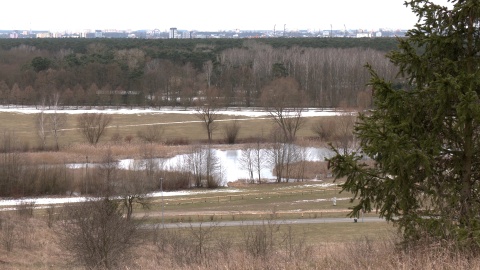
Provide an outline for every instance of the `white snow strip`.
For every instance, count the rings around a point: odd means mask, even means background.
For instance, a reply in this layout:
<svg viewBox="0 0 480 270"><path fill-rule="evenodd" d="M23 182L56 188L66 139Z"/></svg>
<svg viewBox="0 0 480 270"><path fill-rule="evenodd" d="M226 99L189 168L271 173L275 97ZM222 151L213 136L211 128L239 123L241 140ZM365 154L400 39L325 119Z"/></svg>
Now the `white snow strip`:
<svg viewBox="0 0 480 270"><path fill-rule="evenodd" d="M32 203L36 206L41 205L48 205L59 204L72 203L83 202L89 199L94 199L94 197L84 197L81 196L77 197L69 197L35 198L8 199L0 199L0 206L17 206L23 204L28 204ZM154 198L157 197L167 197L180 196L202 194L219 193L221 192L226 193L230 193L241 192L241 190L235 189L214 189L216 190L200 191L173 191L155 192L147 194L146 196Z"/></svg>
<svg viewBox="0 0 480 270"><path fill-rule="evenodd" d="M333 201L333 197L332 199L323 199L307 200L302 200L296 201L293 203L305 203L318 202ZM336 198L335 200L337 201L341 201L350 200L350 198Z"/></svg>
<svg viewBox="0 0 480 270"><path fill-rule="evenodd" d="M324 183L322 184L308 184L300 186L293 186L285 187L275 188L275 190L291 189L304 188L318 188L318 187L322 188L338 186L338 184L330 183Z"/></svg>
<svg viewBox="0 0 480 270"><path fill-rule="evenodd" d="M47 113L81 114L86 113L122 114L127 115L140 114L194 114L198 112L192 107L188 108L168 107L163 107L159 109L150 109L134 108L130 109L126 108L108 108L104 109L94 108L90 109L82 108L77 109L69 108L61 108L56 110L51 108L31 107L5 106L0 106L0 112L6 112L26 114L34 114L42 112ZM218 114L235 116L258 117L265 117L269 115L268 112L260 108L234 108L230 109L217 110ZM340 115L348 112L337 111L326 109L324 110L316 108L307 108L302 113L302 117L329 116Z"/></svg>

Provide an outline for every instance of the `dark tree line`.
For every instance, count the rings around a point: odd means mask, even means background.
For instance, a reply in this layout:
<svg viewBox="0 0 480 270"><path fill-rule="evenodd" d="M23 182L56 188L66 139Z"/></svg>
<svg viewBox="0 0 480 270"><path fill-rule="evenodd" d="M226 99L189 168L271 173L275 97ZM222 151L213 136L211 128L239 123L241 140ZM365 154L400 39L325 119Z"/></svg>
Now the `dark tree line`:
<svg viewBox="0 0 480 270"><path fill-rule="evenodd" d="M197 51L204 48L217 53L229 48L242 47L244 39L170 39L166 40L130 39L51 39L46 39L0 39L0 49L7 50L24 45L37 48L45 51L56 52L66 48L72 49L74 53L86 53L89 45L93 43L97 43L102 44L111 49L121 49L146 48L151 52L172 50L191 51ZM386 52L396 48L398 44L396 39L392 38L369 39L371 38L356 39L334 38L322 39L324 38L279 38L277 39L255 39L265 44L270 45L275 48L283 47L287 48L295 46L314 48L352 48L356 47L369 48Z"/></svg>
<svg viewBox="0 0 480 270"><path fill-rule="evenodd" d="M384 56L386 50L393 48L396 43L390 39L330 39L291 39L232 40L84 40L0 40L0 103L4 105L50 105L56 97L60 96L60 106L159 106L174 105L189 106L209 88L215 87L227 106L259 106L259 100L265 87L278 77L289 77L295 79L310 101L306 106L336 107L341 106L356 106L368 104L369 90L365 85L368 80L368 73L363 66L367 61L382 71L381 75L393 79L397 70Z"/></svg>

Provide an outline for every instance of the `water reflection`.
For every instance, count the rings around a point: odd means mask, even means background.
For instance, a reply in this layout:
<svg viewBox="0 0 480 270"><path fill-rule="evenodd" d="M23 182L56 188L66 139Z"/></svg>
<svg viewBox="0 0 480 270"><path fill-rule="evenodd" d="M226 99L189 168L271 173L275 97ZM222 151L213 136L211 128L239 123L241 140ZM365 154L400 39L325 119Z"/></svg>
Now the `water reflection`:
<svg viewBox="0 0 480 270"><path fill-rule="evenodd" d="M212 149L213 156L215 157L220 165L225 182L231 182L236 181L239 179L249 179L249 173L247 169L243 168L241 160L242 156L242 150L237 149L235 150L226 150ZM182 154L170 158L162 159L156 159L157 164L162 168L166 170L181 170L188 169L188 160L192 159L194 154ZM333 156L333 152L326 148L306 147L298 147L299 151L304 153L304 159L307 161L322 161L329 157ZM273 170L273 165L267 162L267 149L260 149L263 161L263 167L261 170L261 179L274 179ZM121 168L126 169L131 168L134 162L131 158L126 160L121 160L120 165ZM258 177L256 173L254 177Z"/></svg>
<svg viewBox="0 0 480 270"><path fill-rule="evenodd" d="M242 164L241 160L243 150L238 149L228 150L211 149L213 157L217 160L223 177L225 182L232 182L241 179L249 179L249 172ZM119 161L118 166L120 169L145 168L145 163L153 161L160 169L174 171L190 171L188 163L193 159L195 154L182 154L169 158L158 158L151 160L144 160L124 159ZM296 146L296 148L302 155L306 161L322 161L329 157L333 156L333 152L326 148L306 147L302 147ZM261 149L260 152L262 156L263 166L261 170L261 179L274 179L275 177L272 172L273 170L273 164L269 163L267 153L268 149ZM84 164L69 164L68 168L85 168L87 164L83 163ZM96 164L88 164L89 168L91 166L96 166ZM253 177L257 178L258 176L255 172Z"/></svg>

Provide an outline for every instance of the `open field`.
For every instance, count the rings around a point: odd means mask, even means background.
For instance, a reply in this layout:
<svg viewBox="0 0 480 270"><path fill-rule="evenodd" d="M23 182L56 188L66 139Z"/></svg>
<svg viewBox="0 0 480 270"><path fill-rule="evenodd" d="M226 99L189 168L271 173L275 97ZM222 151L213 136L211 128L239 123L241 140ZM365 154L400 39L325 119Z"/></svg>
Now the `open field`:
<svg viewBox="0 0 480 270"><path fill-rule="evenodd" d="M266 225L252 226L215 227L208 246L214 260L208 259L185 265L176 261L174 252L159 256L161 250L168 250L185 239L188 245L179 249L187 250L195 243L199 230L193 227L164 229L160 232L149 229L142 229L140 239L133 250L135 256L132 267L136 269L156 269L168 266L173 269L210 269L214 266L219 269L263 269L267 265L276 269L290 269L295 265L303 265L302 269L320 269L331 265L322 260L343 248L363 239L377 242L388 241L396 229L386 222L355 222L341 223L289 224L285 222L306 219L345 218L351 206L350 194L342 193L331 177L303 182L248 184L239 181L218 189L193 189L176 196L157 194L149 199L150 204L148 210L135 205L133 219L144 225L160 224L164 222L170 224L192 224L196 222L210 224L222 221L264 221ZM76 114L66 114L67 124L62 134L59 152L42 151L21 153L30 159L49 164L61 164L71 162L84 162L87 156L90 162L100 162L106 151L111 151L115 158L141 158L147 147L155 157L168 157L189 151L189 145L146 144L140 142L137 133L152 124L164 127L163 141L182 140L191 144L204 142L208 137L201 123L193 114L173 113L143 113L139 114L112 114L113 120L103 140L96 146L86 145L76 127ZM0 211L0 224L23 224L15 227L0 226L0 249L4 255L0 256L0 269L83 269L77 264L70 264L72 256L64 247L63 206L36 205L36 209L32 211L33 217L18 217L15 211ZM244 142L253 137L266 136L273 126L272 120L264 117L222 115L214 135L217 144L224 138L222 126L238 118L241 127L239 139ZM38 147L38 142L35 127L35 115L9 112L0 112L1 129L15 132L15 138L32 148ZM275 242L268 260L263 261L246 253L244 245L248 234L260 233L258 230L272 230L275 235ZM314 251L311 258L301 257L279 265L272 259L284 252L284 245L287 236L296 243L302 243ZM306 146L323 142L307 140L315 135L310 128L313 123L324 116L308 117L304 127L300 130L298 143ZM311 162L307 171L308 179L313 179L318 174L325 175L326 165L321 162ZM165 232L169 235L176 235L177 239L161 240L157 234ZM242 145L217 145L220 148L242 148ZM5 242L16 241L12 249L7 252ZM82 170L76 170L73 175L77 179L81 179ZM297 252L308 254L306 247L299 246ZM234 266L230 263L244 260L243 265ZM17 209L25 210L25 204ZM377 217L374 213L365 217ZM185 254L186 259L193 254ZM332 203L336 197L336 206ZM12 207L4 206L3 210ZM25 255L31 259L26 260Z"/></svg>
<svg viewBox="0 0 480 270"><path fill-rule="evenodd" d="M302 183L253 185L240 188L238 192L216 191L195 193L172 197L164 197L166 204L165 210L170 216L186 210L201 216L207 211L227 211L236 205L248 211L249 209L270 214L261 217L265 225L230 227L215 227L211 230L206 229L210 218L204 214L204 228L192 227L151 230L141 230L130 254L128 265L119 269L291 269L477 269L480 265L480 260L467 254L445 252L440 247L426 245L414 250L401 250L395 244L398 240L395 234L396 228L387 222L353 223L286 224L284 221L290 217L274 215L273 208L278 213L294 208L306 210L346 210L349 204L341 203L334 207L330 202L323 204L312 199L325 199L335 195L337 198L348 197L347 194L340 194L333 188L322 188L313 183ZM56 208L59 217L54 218L52 227L47 226L49 217L47 208L33 211L33 217L11 212L0 212L0 219L3 225L0 229L0 269L85 269L82 265L74 261L72 254L66 249L60 208ZM161 198L155 198L151 209L143 212L135 208L139 222L159 222L158 216L152 220L150 215L158 214L161 207ZM249 249L249 242L252 236L265 238L268 242L265 252L255 255L257 251ZM290 205L300 199L304 199L303 205L293 207ZM13 246L7 252L6 245L8 239L13 240ZM230 200L228 196L241 196L245 197ZM202 246L201 256L197 253L200 242ZM337 216L344 216L345 213L337 212ZM141 219L144 213L148 215L146 219ZM9 227L10 221L17 226ZM7 237L7 230L13 237ZM194 202L184 203L190 199ZM170 219L166 222L175 222Z"/></svg>
<svg viewBox="0 0 480 270"><path fill-rule="evenodd" d="M136 219L143 224L161 223L162 204L166 221L170 224L179 222L186 223L202 221L205 228L210 221L243 220L248 224L248 220L263 220L265 225L231 227L215 227L208 243L208 252L216 252L217 241L229 240L222 245L229 245L230 254L240 254L246 238L246 234L251 233L260 228L272 231L275 241L279 243L275 248L281 249L281 243L286 235L318 250L340 246L366 238L372 241L382 241L390 238L395 230L392 225L385 222L359 223L346 223L294 224L286 224L285 220L302 219L302 213L306 213L303 218L345 217L351 203L341 198L347 198L348 194L339 194L339 189L331 185L321 185L317 182L304 182L300 183L260 184L214 190L194 190L183 195L171 196L159 197L151 198L151 208L144 210L138 207L134 211ZM83 269L79 266L69 263L71 256L62 246L62 205L56 205L52 228L45 225L52 220L48 207L40 208L33 211L33 217L26 217L11 211L0 211L0 219L4 225L0 230L0 250L4 250L5 226L11 220L21 220L22 225L14 228L19 234L15 233L16 237L21 237L11 251L0 253L0 262L9 269L62 269ZM161 261L154 263L148 259L157 257L159 242L152 246L151 241L159 237L155 230L141 230L143 239L135 250L136 268L155 269L166 264ZM169 235L187 239L194 243L193 233L198 232L198 227L176 228L161 230ZM334 196L338 198L337 205L333 205L330 199ZM30 260L25 260L20 253L29 255ZM189 269L190 266L175 266L174 268ZM235 258L223 258L230 261ZM235 269L251 269L239 267ZM25 210L23 205L19 210ZM49 238L44 240L43 235Z"/></svg>
<svg viewBox="0 0 480 270"><path fill-rule="evenodd" d="M113 119L108 128L106 133L99 142L103 143L111 141L113 136L124 140L129 137L134 141L138 141L137 133L143 130L148 126L161 126L164 130L163 141L174 141L182 139L192 142L207 140L207 135L201 120L191 113L177 113L145 112L139 111L139 113L131 114L116 113L111 114ZM224 141L224 125L237 119L241 127L238 138L241 140L253 137L267 136L273 126L273 121L264 116L260 117L250 117L238 115L220 115L218 120L218 125L213 134L214 141ZM14 132L16 137L22 145L26 143L31 147L38 147L38 137L36 133L36 114L31 113L27 114L14 112L0 112L0 126L3 131L9 131ZM76 143L80 143L84 141L77 127L77 114L66 113L66 125L63 129L60 138L60 147L63 148ZM310 129L314 122L321 117L327 116L314 116L312 117L307 117L304 127L298 132L298 137L311 137L315 135Z"/></svg>
<svg viewBox="0 0 480 270"><path fill-rule="evenodd" d="M134 217L147 223L160 223L163 219L165 223L192 222L239 221L273 219L279 220L298 219L318 219L330 217L345 218L350 211L349 207L353 206L348 193L340 193L340 188L330 182L323 185L317 182L276 183L264 184L249 184L239 188L233 188L229 187L216 189L193 189L182 192L165 192L163 197L161 192L157 192L148 199L149 203L148 210L137 205L134 209ZM34 214L41 217L46 215L45 208L48 208L48 204L34 204L36 208ZM52 204L60 211L62 205L51 199ZM12 205L6 205L0 208L12 209ZM365 217L378 217L374 214L366 214ZM335 196L336 204L332 204Z"/></svg>
<svg viewBox="0 0 480 270"><path fill-rule="evenodd" d="M162 269L166 268L175 269L212 269L212 264L217 265L215 269L265 269L267 264L271 267L276 260L282 260L279 253L267 257L264 266L254 267L258 258L253 257L241 264L237 256L251 256L242 252L246 233L251 232L256 227L217 227L205 242L205 251L210 257L207 265L196 261L186 264L176 262L175 256L185 256L183 252L176 255L169 253L168 245L185 245L171 240L158 239L158 233L165 233L178 239L192 239L183 247L185 251L197 245L192 233L199 232L195 229L166 229L160 232L150 231L141 231L140 240L132 250L132 259L130 269ZM14 215L7 217L4 213L0 216L5 226L0 231L0 269L86 269L73 260L72 254L65 248L61 222L57 221L51 228L47 226L46 219L39 216L31 218ZM338 256L343 247L361 241L366 238L373 243L390 238L394 229L386 223L363 223L299 225L282 225L280 221L274 232L275 241L279 241L274 250L284 253L281 243L283 235L289 234L297 241L303 241L304 247L311 247L305 255L312 256L306 260L302 258L297 259L310 266L302 269L319 269L324 256ZM10 251L5 250L5 229L9 219L18 223L13 229L14 237L14 244ZM274 269L293 269L287 266ZM167 250L161 251L164 244ZM223 252L217 248L223 247Z"/></svg>
<svg viewBox="0 0 480 270"><path fill-rule="evenodd" d="M303 182L299 183L291 183L250 185L240 188L228 188L211 191L200 192L192 195L158 198L152 199L152 205L146 213L149 219L159 222L162 211L165 222L218 221L263 219L273 217L277 219L308 218L337 217L345 217L349 211L348 207L352 206L348 194L339 194L340 189L333 185L323 185L316 182ZM337 200L334 207L332 200L335 196Z"/></svg>
<svg viewBox="0 0 480 270"><path fill-rule="evenodd" d="M208 191L165 199L162 204L159 198L153 199L152 206L148 212L138 211L140 215L147 214L150 220L155 220L163 208L167 221L176 221L212 219L233 220L264 219L273 214L278 218L308 218L345 216L349 204L348 195L338 195L339 189L333 185L322 186L317 182L307 183L296 183L253 185L244 185L240 188L224 188L215 190L214 194ZM73 111L65 114L67 118L66 125L62 134L60 151L23 152L28 159L46 164L58 164L82 162L100 162L107 151L111 152L114 158L141 158L146 149L151 152L153 157L170 157L176 154L190 152L189 145L177 146L139 143L136 133L149 125L156 125L164 127L164 141L182 138L190 142L203 141L207 138L201 122L192 112L153 112L139 111L124 113L109 111L113 118L103 142L94 147L84 143L76 127L77 114ZM220 116L214 138L222 138L222 126L238 118L241 126L240 138L246 139L251 137L266 136L273 124L270 118L259 115L253 116L255 112L249 111L244 115L230 115L238 112L233 111ZM15 131L15 138L33 145L37 140L35 121L36 113L0 112L0 124L3 130ZM304 139L315 135L309 127L322 116L306 117L306 123L299 133L299 143L307 145L319 142L307 141ZM306 173L306 178L311 179L320 173L325 175L325 164L311 163ZM110 139L115 132L122 138L129 136L136 138L132 142L118 141L113 143ZM81 179L84 172L78 169L73 175L75 179ZM240 148L244 146L217 145L216 147L225 148L231 147ZM332 197L337 197L337 206L332 206Z"/></svg>

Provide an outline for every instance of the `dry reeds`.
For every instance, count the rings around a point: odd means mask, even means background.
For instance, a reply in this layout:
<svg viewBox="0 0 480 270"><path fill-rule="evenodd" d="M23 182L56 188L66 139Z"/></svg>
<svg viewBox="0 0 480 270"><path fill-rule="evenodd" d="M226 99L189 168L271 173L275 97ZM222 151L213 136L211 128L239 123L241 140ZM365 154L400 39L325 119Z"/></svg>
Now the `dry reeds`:
<svg viewBox="0 0 480 270"><path fill-rule="evenodd" d="M329 245L323 246L323 255L318 259L322 268L337 269L439 269L480 269L480 258L471 254L463 252L457 249L445 247L439 248L435 245L421 244L409 247L407 250L399 247L393 239L389 239L378 241L373 241L366 238L354 242Z"/></svg>
<svg viewBox="0 0 480 270"><path fill-rule="evenodd" d="M66 252L59 244L59 240L57 231L53 229L49 229L44 221L36 218L32 218L12 213L3 212L0 217L1 224L0 229L0 269L64 269L67 267L65 259L68 257Z"/></svg>
<svg viewBox="0 0 480 270"><path fill-rule="evenodd" d="M244 227L245 235L238 239L225 232L222 227L216 227L212 230L202 230L194 227L182 229L157 229L143 235L143 241L134 248L128 264L133 269L231 269L235 270L266 269L434 269L480 269L480 258L475 254L461 251L454 248L430 244L424 244L403 248L397 245L398 241L394 238L378 240L364 238L356 241L338 242L320 242L307 245L303 235L288 229L288 225L271 221L261 225ZM59 269L72 268L83 269L81 265L67 265L71 256L60 243L61 228L57 222L50 228L44 220L9 214L2 214L0 220L0 269ZM247 241L252 248L257 244L260 249L252 249L262 251L261 247L267 247L264 253L254 253L247 251ZM248 242L246 236L256 240ZM277 230L277 226L282 226L284 230ZM126 269L120 265L118 269Z"/></svg>

